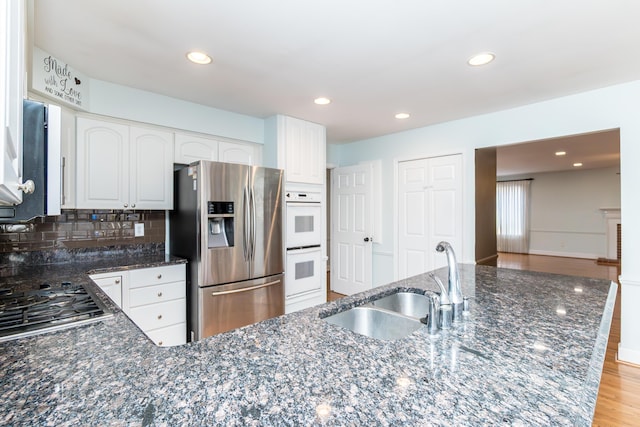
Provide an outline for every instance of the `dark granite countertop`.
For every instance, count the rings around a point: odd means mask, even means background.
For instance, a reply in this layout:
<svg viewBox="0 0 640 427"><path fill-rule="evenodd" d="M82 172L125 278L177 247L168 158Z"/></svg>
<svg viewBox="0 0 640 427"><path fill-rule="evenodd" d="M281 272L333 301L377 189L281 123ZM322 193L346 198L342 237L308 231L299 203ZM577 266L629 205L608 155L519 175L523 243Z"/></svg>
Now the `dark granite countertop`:
<svg viewBox="0 0 640 427"><path fill-rule="evenodd" d="M47 259L37 255L35 257L28 253L11 255L4 263L0 264L0 287L10 287L16 290L36 289L42 283L49 283L53 285L57 282L67 281L80 284L92 283L87 274L94 274L175 264L186 263L185 259L166 254L162 251L140 252L112 251L114 252L103 251L105 252L72 253L62 261L58 260L51 262Z"/></svg>
<svg viewBox="0 0 640 427"><path fill-rule="evenodd" d="M101 322L0 344L0 425L219 425L223 426L408 425L476 426L481 425L591 425L617 288L608 281L478 266L460 265L464 294L472 297L471 315L452 329L430 337L425 327L397 341L382 341L362 336L326 322L320 318L400 289L419 292L434 291L433 282L424 274L333 302L285 315L179 347L156 348L121 311ZM81 263L74 267L78 277L91 270ZM447 273L443 268L436 273L444 279Z"/></svg>

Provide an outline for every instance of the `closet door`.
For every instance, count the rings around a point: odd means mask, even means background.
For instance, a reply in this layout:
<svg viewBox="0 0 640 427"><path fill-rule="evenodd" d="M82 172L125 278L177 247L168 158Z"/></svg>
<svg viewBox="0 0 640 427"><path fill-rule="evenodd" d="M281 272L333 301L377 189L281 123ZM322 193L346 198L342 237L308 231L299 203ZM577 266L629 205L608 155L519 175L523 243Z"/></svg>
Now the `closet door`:
<svg viewBox="0 0 640 427"><path fill-rule="evenodd" d="M447 265L445 256L434 251L437 243L443 240L450 242L460 259L462 254L462 155L451 155L400 162L398 166L397 188L398 200L398 216L397 231L398 239L397 278L401 279L423 273Z"/></svg>

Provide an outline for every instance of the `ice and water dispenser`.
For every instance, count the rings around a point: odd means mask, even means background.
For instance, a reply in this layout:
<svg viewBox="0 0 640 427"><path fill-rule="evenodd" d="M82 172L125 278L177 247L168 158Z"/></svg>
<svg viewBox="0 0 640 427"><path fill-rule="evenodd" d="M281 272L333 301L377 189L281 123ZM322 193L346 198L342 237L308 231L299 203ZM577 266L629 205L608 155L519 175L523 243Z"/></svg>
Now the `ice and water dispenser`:
<svg viewBox="0 0 640 427"><path fill-rule="evenodd" d="M208 201L208 248L225 247L230 247L234 246L234 202Z"/></svg>

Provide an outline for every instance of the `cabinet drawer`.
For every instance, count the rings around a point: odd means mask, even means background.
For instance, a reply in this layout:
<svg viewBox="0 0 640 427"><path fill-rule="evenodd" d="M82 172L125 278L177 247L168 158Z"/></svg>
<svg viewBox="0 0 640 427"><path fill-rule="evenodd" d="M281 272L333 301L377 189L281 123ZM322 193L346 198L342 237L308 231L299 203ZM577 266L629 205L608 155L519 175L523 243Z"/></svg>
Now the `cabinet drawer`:
<svg viewBox="0 0 640 427"><path fill-rule="evenodd" d="M156 304L151 304L130 309L130 318L144 331L160 328L179 323L186 323L186 299L180 299Z"/></svg>
<svg viewBox="0 0 640 427"><path fill-rule="evenodd" d="M185 298L185 281L180 281L151 286L131 289L129 295L129 303L132 308L138 306L163 302L183 298Z"/></svg>
<svg viewBox="0 0 640 427"><path fill-rule="evenodd" d="M158 284L185 280L185 268L184 264L167 266L130 270L129 274L130 280L130 288L134 288Z"/></svg>
<svg viewBox="0 0 640 427"><path fill-rule="evenodd" d="M181 323L179 324L173 325L166 327L153 330L146 332L147 336L158 346L171 346L185 344L186 342L186 323Z"/></svg>

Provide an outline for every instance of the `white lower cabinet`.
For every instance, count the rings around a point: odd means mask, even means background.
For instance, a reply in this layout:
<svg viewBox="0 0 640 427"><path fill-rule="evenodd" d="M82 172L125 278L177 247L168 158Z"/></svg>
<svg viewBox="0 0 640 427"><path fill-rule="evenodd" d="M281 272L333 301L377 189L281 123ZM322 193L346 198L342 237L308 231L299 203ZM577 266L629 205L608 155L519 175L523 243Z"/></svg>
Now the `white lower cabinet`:
<svg viewBox="0 0 640 427"><path fill-rule="evenodd" d="M125 312L158 346L172 346L186 343L186 291L185 264L139 269L129 271L128 306Z"/></svg>
<svg viewBox="0 0 640 427"><path fill-rule="evenodd" d="M90 276L96 283L151 340L158 346L171 346L186 344L186 287L185 264L172 265L122 271L115 273L103 273Z"/></svg>
<svg viewBox="0 0 640 427"><path fill-rule="evenodd" d="M116 305L120 308L122 308L122 289L123 277L121 274L107 273L100 274L90 275L91 278Z"/></svg>

